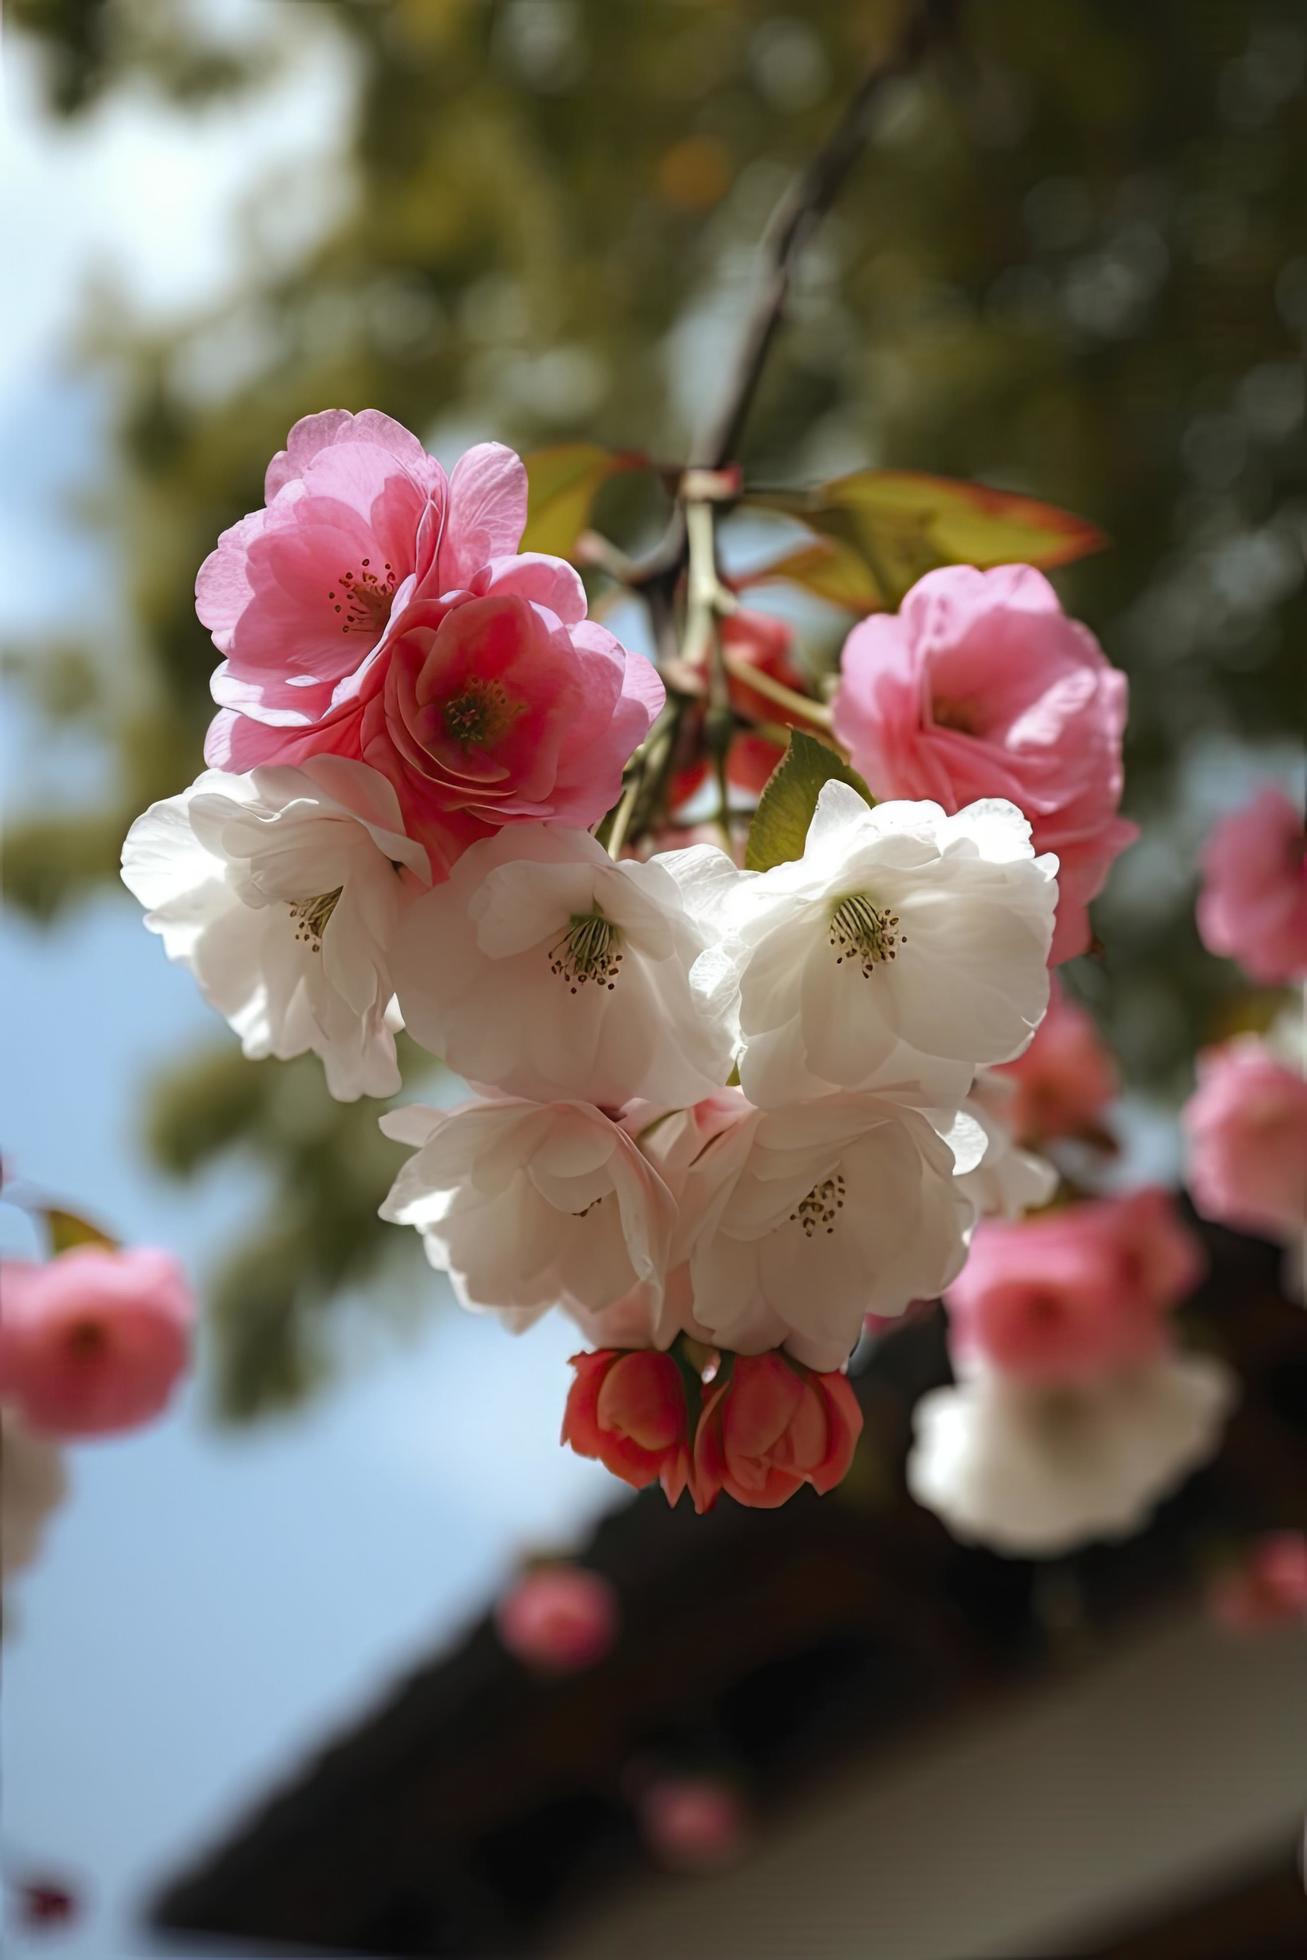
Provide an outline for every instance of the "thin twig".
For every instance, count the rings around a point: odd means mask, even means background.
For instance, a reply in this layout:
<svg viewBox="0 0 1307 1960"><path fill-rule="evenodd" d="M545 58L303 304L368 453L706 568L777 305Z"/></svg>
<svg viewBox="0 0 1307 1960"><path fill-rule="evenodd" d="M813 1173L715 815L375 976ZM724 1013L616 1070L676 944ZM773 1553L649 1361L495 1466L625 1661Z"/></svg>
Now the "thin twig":
<svg viewBox="0 0 1307 1960"><path fill-rule="evenodd" d="M797 262L834 201L864 145L874 111L889 86L916 67L931 46L949 37L961 0L914 0L898 40L867 73L831 134L776 209L763 240L755 295L723 401L692 452L691 467L722 470L735 458L772 343L781 323ZM683 507L677 506L661 544L632 568L631 583L639 589L670 594L683 570L688 549Z"/></svg>

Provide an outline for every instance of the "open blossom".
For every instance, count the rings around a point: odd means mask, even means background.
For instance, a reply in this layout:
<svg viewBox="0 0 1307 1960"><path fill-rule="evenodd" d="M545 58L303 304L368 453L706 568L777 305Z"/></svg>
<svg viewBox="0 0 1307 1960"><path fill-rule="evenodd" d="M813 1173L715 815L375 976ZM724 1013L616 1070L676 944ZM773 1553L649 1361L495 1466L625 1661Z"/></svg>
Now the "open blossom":
<svg viewBox="0 0 1307 1960"><path fill-rule="evenodd" d="M401 1086L387 1011L391 1002L390 947L403 905L429 881L425 852L405 833L394 791L375 771L341 757L318 756L298 768L269 766L242 776L207 770L185 793L153 805L131 828L123 849L123 880L147 909L146 926L161 936L169 958L189 965L204 995L239 1033L247 1056L288 1059L311 1050L323 1059L330 1093L341 1099L392 1094Z"/></svg>
<svg viewBox="0 0 1307 1960"><path fill-rule="evenodd" d="M846 1476L862 1426L862 1413L846 1376L839 1372L815 1373L774 1352L754 1356L738 1355L706 1392L695 1440L693 1489L697 1510L707 1510L721 1492L749 1508L774 1508L786 1502L805 1482L824 1495Z"/></svg>
<svg viewBox="0 0 1307 1960"><path fill-rule="evenodd" d="M1177 1217L1168 1193L1150 1188L1126 1197L1078 1203L1022 1222L984 1221L976 1230L966 1265L947 1291L951 1340L957 1358L1030 1380L1067 1382L1091 1379L1126 1364L1153 1359L1169 1339L1165 1315L1195 1286L1203 1270L1201 1247Z"/></svg>
<svg viewBox="0 0 1307 1960"><path fill-rule="evenodd" d="M1283 984L1307 975L1307 841L1302 806L1273 784L1215 824L1202 854L1203 886L1197 902L1197 924L1204 943L1211 952L1235 960L1252 979L1267 984Z"/></svg>
<svg viewBox="0 0 1307 1960"><path fill-rule="evenodd" d="M638 1490L659 1481L669 1503L676 1504L690 1479L692 1438L687 1386L681 1368L669 1354L650 1349L623 1351L610 1348L571 1357L575 1376L566 1403L561 1439L580 1455L601 1460L607 1469Z"/></svg>
<svg viewBox="0 0 1307 1960"><path fill-rule="evenodd" d="M611 1650L617 1634L618 1614L615 1590L602 1575L569 1563L550 1563L527 1571L502 1594L495 1609L496 1625L505 1648L518 1659L544 1673L573 1673L596 1664Z"/></svg>
<svg viewBox="0 0 1307 1960"><path fill-rule="evenodd" d="M587 832L518 825L470 848L448 879L411 908L396 945L394 981L406 1024L415 1038L470 1080L533 1098L576 1097L614 1108L637 1096L690 1104L724 1082L731 1066L731 1033L725 1015L708 1012L690 989L690 969L708 943L707 933L687 912L679 885L659 861L615 863Z"/></svg>
<svg viewBox="0 0 1307 1960"><path fill-rule="evenodd" d="M329 411L300 422L269 470L266 507L229 530L202 569L196 591L200 614L225 658L212 683L220 707L205 748L211 765L241 769L328 752L367 762L392 781L408 830L428 847L437 877L489 826L533 820L591 825L616 801L623 767L663 702L657 672L588 618L581 579L563 560L517 551L526 517L527 477L519 457L499 444L483 444L465 454L449 479L413 436L386 416Z"/></svg>
<svg viewBox="0 0 1307 1960"><path fill-rule="evenodd" d="M29 1565L39 1552L47 1521L67 1493L67 1478L59 1448L46 1436L34 1433L16 1407L0 1404L0 1576L6 1578Z"/></svg>
<svg viewBox="0 0 1307 1960"><path fill-rule="evenodd" d="M1064 615L1051 584L1031 566L1012 565L982 572L962 565L929 572L908 593L898 614L877 613L855 626L843 650L841 683L834 702L835 730L878 796L929 797L953 811L981 797L1009 798L1030 821L1036 850L1057 853L1059 897L1051 957L1057 963L1085 950L1091 941L1087 904L1101 889L1111 864L1137 832L1117 815L1122 789L1121 747L1127 704L1127 679L1109 665L1089 629Z"/></svg>
<svg viewBox="0 0 1307 1960"><path fill-rule="evenodd" d="M138 1426L162 1412L188 1362L195 1301L182 1269L174 1257L157 1249L78 1246L44 1263L12 1261L3 1266L3 1316L0 1320L0 1397L16 1406L31 1429L63 1437L106 1435Z"/></svg>
<svg viewBox="0 0 1307 1960"><path fill-rule="evenodd" d="M974 1213L957 1177L955 1152L920 1112L870 1094L844 1094L773 1110L752 1110L741 1096L732 1110L719 1096L719 1129L679 1179L680 1220L673 1260L688 1262L696 1332L737 1353L756 1354L782 1346L797 1360L822 1373L840 1368L858 1339L865 1313L900 1313L911 1299L936 1296L960 1270ZM647 1147L657 1161L673 1129L654 1131ZM983 1147L983 1135L966 1125L975 1160Z"/></svg>
<svg viewBox="0 0 1307 1960"><path fill-rule="evenodd" d="M755 1105L771 1108L838 1088L859 1089L906 1081L954 1106L965 1095L976 1066L1011 1059L1025 1046L1044 1011L1048 995L1047 955L1056 895L1054 859L1033 857L1028 826L1018 810L1002 802L979 803L949 818L933 803L887 803L871 808L851 786L831 780L821 790L801 858L759 874L739 873L726 893L725 948L708 956L695 976L711 1002L738 986L741 1085Z"/></svg>
<svg viewBox="0 0 1307 1960"><path fill-rule="evenodd" d="M1012 1098L1005 1114L1017 1137L1026 1143L1039 1144L1063 1138L1100 1137L1105 1113L1119 1091L1115 1065L1091 1015L1054 986L1047 1011L1031 1044L1017 1060L1003 1065L998 1074L1011 1085Z"/></svg>
<svg viewBox="0 0 1307 1960"><path fill-rule="evenodd" d="M1215 1617L1232 1630L1247 1635L1288 1623L1307 1624L1307 1535L1300 1531L1284 1530L1262 1534L1249 1545L1241 1561L1220 1574L1209 1591L1209 1607Z"/></svg>
<svg viewBox="0 0 1307 1960"><path fill-rule="evenodd" d="M958 1385L929 1392L916 1406L914 1445L907 1464L908 1487L918 1502L938 1514L955 1537L1018 1556L1053 1556L1092 1539L1125 1537L1214 1450L1234 1395L1234 1378L1222 1364L1206 1356L1167 1355L1083 1384L1026 1382L984 1367L967 1375Z"/></svg>
<svg viewBox="0 0 1307 1960"><path fill-rule="evenodd" d="M1239 1230L1291 1244L1307 1231L1307 1082L1300 1068L1259 1037L1250 1034L1202 1052L1198 1059L1198 1086L1181 1113L1188 1144L1188 1181L1194 1204L1203 1215Z"/></svg>
<svg viewBox="0 0 1307 1960"><path fill-rule="evenodd" d="M596 1315L636 1295L657 1312L667 1265L675 1205L667 1188L624 1130L594 1107L574 1101L541 1104L508 1097L444 1111L413 1105L388 1112L379 1119L385 1135L415 1147L381 1209L382 1218L417 1228L431 1266L448 1273L457 1298L469 1309L497 1311L514 1330L526 1327L552 1306L571 1302Z"/></svg>

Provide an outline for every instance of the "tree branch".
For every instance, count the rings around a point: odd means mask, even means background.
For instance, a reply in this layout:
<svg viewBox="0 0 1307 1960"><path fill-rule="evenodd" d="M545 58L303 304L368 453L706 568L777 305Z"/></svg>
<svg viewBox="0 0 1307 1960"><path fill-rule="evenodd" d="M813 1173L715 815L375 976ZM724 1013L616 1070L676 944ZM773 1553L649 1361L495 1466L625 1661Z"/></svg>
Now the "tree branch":
<svg viewBox="0 0 1307 1960"><path fill-rule="evenodd" d="M825 143L798 177L774 213L761 244L755 294L721 405L692 452L691 467L720 470L733 461L774 340L783 318L796 265L832 205L863 148L876 107L892 83L915 69L927 51L950 36L962 0L912 0L903 29L889 51L869 70ZM631 584L668 600L686 562L687 538L683 509L678 507L660 544L632 570Z"/></svg>

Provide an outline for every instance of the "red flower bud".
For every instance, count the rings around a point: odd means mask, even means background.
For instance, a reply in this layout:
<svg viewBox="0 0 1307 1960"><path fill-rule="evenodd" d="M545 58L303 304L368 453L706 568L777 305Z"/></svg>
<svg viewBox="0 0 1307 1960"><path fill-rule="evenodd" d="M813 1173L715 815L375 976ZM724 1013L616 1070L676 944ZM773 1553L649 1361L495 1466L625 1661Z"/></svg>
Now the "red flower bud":
<svg viewBox="0 0 1307 1960"><path fill-rule="evenodd" d="M577 1374L568 1395L561 1437L580 1455L599 1459L609 1470L639 1490L659 1480L670 1503L676 1503L690 1475L689 1413L684 1382L678 1365L669 1354L651 1350L608 1350L577 1354L570 1359Z"/></svg>
<svg viewBox="0 0 1307 1960"><path fill-rule="evenodd" d="M755 1356L736 1356L726 1377L711 1389L704 1402L695 1443L693 1481L696 1508L705 1512L723 1490L741 1505L771 1509L785 1503L804 1482L824 1494L846 1475L862 1425L862 1414L847 1378L840 1372L816 1373L774 1351Z"/></svg>

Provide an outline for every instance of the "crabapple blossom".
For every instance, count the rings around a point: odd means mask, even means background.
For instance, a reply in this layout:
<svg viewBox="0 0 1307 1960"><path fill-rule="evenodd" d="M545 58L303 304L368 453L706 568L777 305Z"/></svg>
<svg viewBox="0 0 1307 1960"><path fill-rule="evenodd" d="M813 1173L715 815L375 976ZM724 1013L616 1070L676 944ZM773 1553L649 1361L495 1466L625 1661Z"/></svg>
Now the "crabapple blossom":
<svg viewBox="0 0 1307 1960"><path fill-rule="evenodd" d="M1091 1539L1121 1538L1139 1527L1155 1507L1213 1452L1236 1390L1233 1375L1210 1357L1167 1353L1152 1361L1079 1384L1030 1382L981 1366L954 1386L931 1391L916 1405L914 1443L907 1465L908 1486L917 1501L938 1515L955 1537L1017 1556L1055 1556Z"/></svg>
<svg viewBox="0 0 1307 1960"><path fill-rule="evenodd" d="M748 1355L779 1347L810 1368L824 1373L841 1367L857 1340L866 1313L900 1313L911 1299L937 1295L960 1270L974 1213L957 1177L955 1152L921 1113L894 1101L864 1093L835 1095L778 1109L754 1110L741 1098L712 1141L701 1149L679 1183L681 1211L672 1262L688 1261L696 1325L722 1346ZM959 1160L964 1168L979 1159L984 1135L974 1125L962 1126L973 1154ZM657 1161L663 1140L656 1130L648 1146Z"/></svg>
<svg viewBox="0 0 1307 1960"><path fill-rule="evenodd" d="M1197 1087L1181 1114L1188 1145L1188 1180L1194 1204L1204 1216L1237 1229L1293 1245L1307 1230L1307 1081L1298 1062L1281 1053L1280 1043L1248 1034L1199 1054Z"/></svg>
<svg viewBox="0 0 1307 1960"><path fill-rule="evenodd" d="M394 957L395 986L407 1027L417 1040L471 1080L532 1098L574 1097L616 1107L637 1096L691 1103L725 1081L731 1066L731 1034L725 1013L711 1014L691 991L689 971L708 943L707 933L687 912L679 885L658 860L614 862L590 834L551 827L517 825L471 847L448 878L411 908L399 932Z"/></svg>
<svg viewBox="0 0 1307 1960"><path fill-rule="evenodd" d="M738 986L741 1085L755 1105L772 1108L837 1089L861 1089L904 1081L954 1107L966 1093L976 1066L1011 1059L1027 1044L1048 1003L1047 957L1056 895L1056 859L1033 856L1028 823L1010 803L979 802L949 818L933 803L885 803L872 808L850 785L830 780L820 792L801 858L759 874L745 872L725 887L725 949L707 956L695 975L706 1000L715 1005Z"/></svg>
<svg viewBox="0 0 1307 1960"><path fill-rule="evenodd" d="M691 1468L692 1428L685 1375L671 1355L649 1349L626 1351L609 1349L574 1355L570 1362L576 1373L566 1401L561 1439L579 1455L600 1460L610 1472L639 1490L659 1481L669 1503L675 1504L688 1484Z"/></svg>
<svg viewBox="0 0 1307 1960"><path fill-rule="evenodd" d="M585 588L563 560L517 550L526 518L527 476L519 457L500 444L483 444L466 453L449 478L408 431L381 414L329 411L299 423L268 472L266 507L228 530L200 572L196 603L224 658L212 685L220 707L205 748L211 765L244 770L263 763L296 764L323 752L368 762L391 780L404 813L404 829L429 849L433 875L441 876L470 841L505 822L560 821L583 827L598 820L617 798L624 764L665 698L658 673L586 616Z"/></svg>
<svg viewBox="0 0 1307 1960"><path fill-rule="evenodd" d="M242 776L208 770L182 794L155 804L132 825L123 849L123 880L147 909L145 925L162 937L167 956L190 966L203 993L239 1034L247 1056L288 1059L310 1050L322 1057L331 1094L343 1100L392 1094L401 1086L388 1010L391 1002L390 947L403 905L429 881L425 851L407 835L392 785L372 769L340 756L319 755L298 767L268 766Z"/></svg>
<svg viewBox="0 0 1307 1960"><path fill-rule="evenodd" d="M754 1356L738 1355L706 1391L695 1440L692 1490L697 1511L709 1510L721 1492L750 1508L774 1508L786 1502L805 1482L824 1495L846 1476L862 1426L862 1413L846 1376L839 1372L813 1373L774 1351Z"/></svg>
<svg viewBox="0 0 1307 1960"><path fill-rule="evenodd" d="M1119 1091L1114 1063L1091 1015L1082 1007L1065 996L1055 982L1046 1014L1025 1054L996 1072L1011 1085L1012 1098L1005 1115L1021 1141L1036 1145L1063 1138L1101 1137L1104 1113Z"/></svg>
<svg viewBox="0 0 1307 1960"><path fill-rule="evenodd" d="M1127 679L1109 665L1089 629L1064 615L1051 584L1030 566L1011 565L983 571L957 564L927 573L907 594L898 613L875 613L854 627L843 649L841 681L834 702L835 731L878 796L931 798L953 812L981 797L1006 797L1029 819L1036 850L1055 852L1059 861L1057 917L1050 958L1059 963L1091 944L1087 904L1101 890L1111 863L1138 833L1117 814L1122 790L1121 746L1127 706Z"/></svg>
<svg viewBox="0 0 1307 1960"><path fill-rule="evenodd" d="M0 1404L0 1576L6 1578L29 1565L39 1552L47 1520L66 1496L68 1485L60 1449L50 1439L33 1431L16 1407Z"/></svg>
<svg viewBox="0 0 1307 1960"><path fill-rule="evenodd" d="M300 419L265 473L265 507L228 528L198 572L196 608L224 659L213 678L213 697L227 711L220 762L242 738L230 720L236 713L269 727L302 728L321 723L363 691L379 657L419 591L457 585L497 550L514 551L521 527L514 528L512 457L497 445L485 445L463 458L461 479L453 487L416 437L384 413L329 410ZM469 531L479 532L474 513L489 516L483 551L461 549ZM241 762L270 760L271 750L260 748Z"/></svg>
<svg viewBox="0 0 1307 1960"><path fill-rule="evenodd" d="M569 1563L552 1563L526 1571L502 1595L495 1608L495 1621L503 1646L520 1661L543 1672L555 1674L572 1673L594 1665L610 1651L616 1637L618 1621L616 1594L610 1583L599 1574Z"/></svg>
<svg viewBox="0 0 1307 1960"><path fill-rule="evenodd" d="M745 1810L737 1793L719 1777L701 1776L659 1777L642 1792L638 1805L640 1827L648 1847L662 1865L676 1871L691 1873L721 1870L737 1863L747 1846L748 1828Z"/></svg>
<svg viewBox="0 0 1307 1960"><path fill-rule="evenodd" d="M31 1429L60 1437L99 1436L137 1427L162 1412L188 1362L195 1301L181 1266L170 1254L150 1247L122 1248L77 1245L45 1263L14 1261L3 1265L3 1316L0 1320L0 1397L16 1406Z"/></svg>
<svg viewBox="0 0 1307 1960"><path fill-rule="evenodd" d="M537 1103L506 1097L445 1111L412 1105L385 1113L379 1123L387 1137L415 1146L380 1210L382 1218L417 1228L431 1266L448 1273L457 1298L468 1309L497 1312L514 1331L529 1325L553 1305L572 1303L594 1315L633 1297L657 1313L668 1263L675 1204L666 1186L623 1129L593 1106L578 1102Z"/></svg>
<svg viewBox="0 0 1307 1960"><path fill-rule="evenodd" d="M1167 1193L1148 1189L1129 1196L1079 1203L1021 1222L986 1220L975 1231L967 1263L946 1292L953 1351L964 1366L976 1362L1026 1380L1075 1381L1093 1378L1122 1365L1152 1359L1167 1345L1166 1313L1192 1289L1202 1271L1202 1252L1192 1234L1178 1221Z"/></svg>
<svg viewBox="0 0 1307 1960"><path fill-rule="evenodd" d="M1307 1535L1300 1531L1284 1530L1261 1534L1246 1549L1241 1561L1220 1574L1211 1586L1208 1597L1212 1614L1232 1631L1251 1635L1284 1623L1307 1623Z"/></svg>
<svg viewBox="0 0 1307 1960"><path fill-rule="evenodd" d="M1302 806L1277 786L1269 785L1214 826L1202 854L1203 886L1197 902L1197 924L1204 944L1212 953L1234 959L1251 978L1265 984L1281 984L1307 976L1307 843Z"/></svg>

